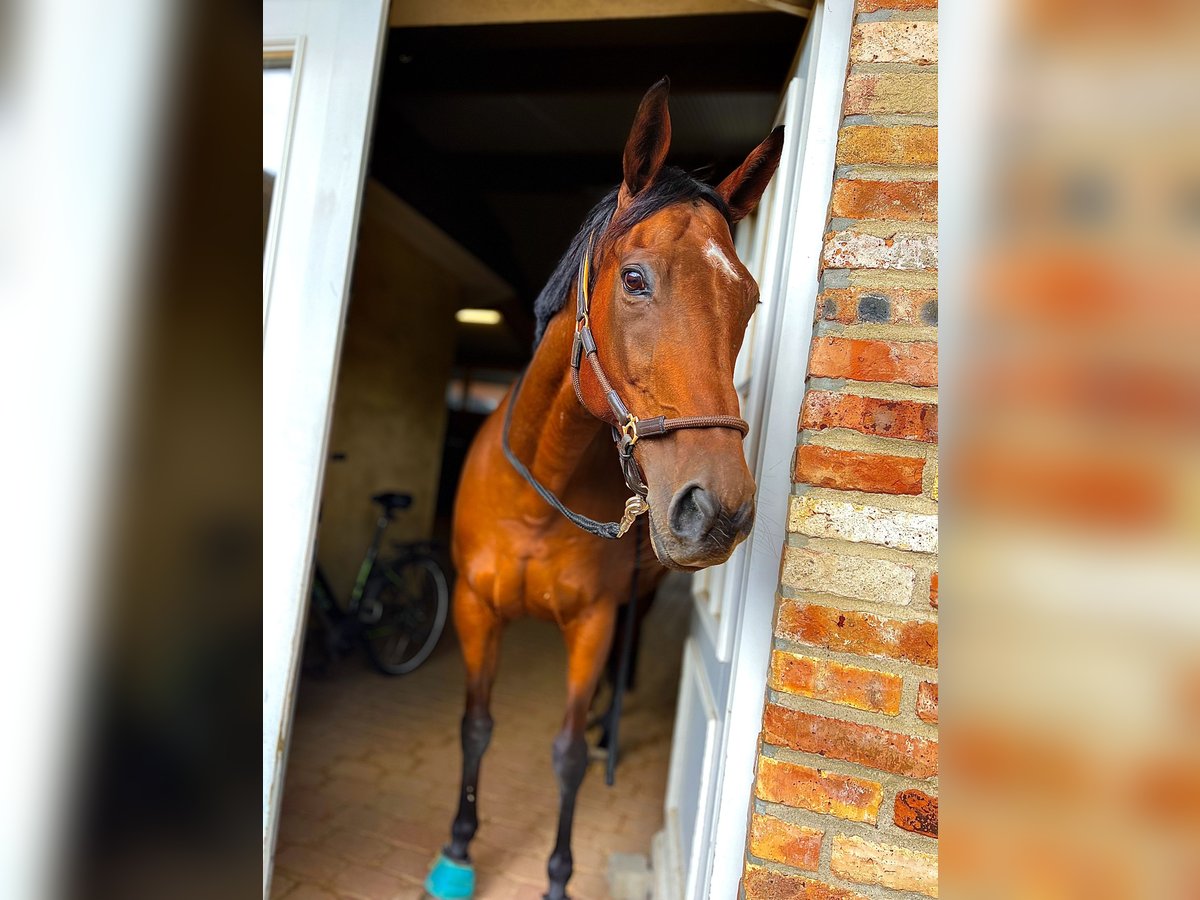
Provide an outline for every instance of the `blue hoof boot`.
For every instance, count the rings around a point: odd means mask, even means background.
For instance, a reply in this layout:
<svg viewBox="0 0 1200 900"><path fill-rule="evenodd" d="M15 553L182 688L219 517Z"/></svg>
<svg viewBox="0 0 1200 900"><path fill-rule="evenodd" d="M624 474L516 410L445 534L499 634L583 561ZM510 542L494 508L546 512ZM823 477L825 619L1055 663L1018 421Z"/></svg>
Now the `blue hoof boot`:
<svg viewBox="0 0 1200 900"><path fill-rule="evenodd" d="M438 857L426 879L424 887L427 894L436 900L466 900L473 895L475 884L475 873L472 864L451 859L443 852Z"/></svg>

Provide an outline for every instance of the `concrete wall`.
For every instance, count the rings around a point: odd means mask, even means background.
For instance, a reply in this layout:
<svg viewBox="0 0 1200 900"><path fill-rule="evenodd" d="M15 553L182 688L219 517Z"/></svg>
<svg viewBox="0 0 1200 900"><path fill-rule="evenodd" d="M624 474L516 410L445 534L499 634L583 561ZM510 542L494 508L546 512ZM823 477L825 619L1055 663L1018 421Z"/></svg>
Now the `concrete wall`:
<svg viewBox="0 0 1200 900"><path fill-rule="evenodd" d="M414 495L413 508L398 515L388 537L407 541L431 536L446 416L444 393L454 355L454 312L460 305L458 280L441 265L415 248L412 239L396 229L384 206L388 199L374 185L366 197L342 352L329 452L346 454L345 460L327 463L317 555L339 597L347 596L374 526L376 511L369 495L384 490L401 490Z"/></svg>
<svg viewBox="0 0 1200 900"><path fill-rule="evenodd" d="M936 0L858 0L821 283L793 471L794 486L788 521L743 885L745 900L791 897L854 899L938 897L938 476Z"/></svg>

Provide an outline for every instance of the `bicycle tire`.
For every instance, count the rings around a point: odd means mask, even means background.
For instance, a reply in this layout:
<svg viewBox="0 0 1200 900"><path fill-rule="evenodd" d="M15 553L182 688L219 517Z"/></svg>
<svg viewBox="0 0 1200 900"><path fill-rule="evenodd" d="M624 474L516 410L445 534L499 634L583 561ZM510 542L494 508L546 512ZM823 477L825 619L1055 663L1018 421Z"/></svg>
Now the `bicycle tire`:
<svg viewBox="0 0 1200 900"><path fill-rule="evenodd" d="M364 622L363 641L372 664L382 673L390 675L404 675L413 671L427 660L443 634L449 610L449 588L445 574L438 562L429 555L420 554L405 557L381 567L373 573L364 590L362 607L365 615L374 615L375 620ZM403 633L416 630L417 645L390 645L391 637Z"/></svg>

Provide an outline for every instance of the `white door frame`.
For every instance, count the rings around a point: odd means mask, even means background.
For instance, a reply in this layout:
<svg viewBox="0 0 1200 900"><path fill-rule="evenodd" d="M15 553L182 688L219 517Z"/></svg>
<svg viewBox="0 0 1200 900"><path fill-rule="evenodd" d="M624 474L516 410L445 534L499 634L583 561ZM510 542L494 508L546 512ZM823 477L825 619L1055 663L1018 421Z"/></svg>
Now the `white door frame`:
<svg viewBox="0 0 1200 900"><path fill-rule="evenodd" d="M800 59L795 76L804 82L802 133L798 136L792 215L779 291L785 301L776 305L772 335L760 353L770 353L770 364L756 389L765 392L763 424L754 467L758 473L757 524L747 546L739 590L744 601L736 606L732 680L728 692L720 767L710 875L704 896L714 898L738 897L770 655L773 618L791 483L791 463L797 439L796 424L803 394L818 285L819 267L831 193L854 7L853 0L817 0L812 11L810 53Z"/></svg>
<svg viewBox="0 0 1200 900"><path fill-rule="evenodd" d="M670 877L657 873L669 887L661 900L697 900L708 895L716 848L714 839L727 718L727 694L736 662L734 643L750 549L770 522L759 516L755 535L738 547L726 563L698 572L692 582L693 615L681 668L675 728L664 813L665 831L656 848L655 868L670 871ZM734 381L744 418L751 425L744 452L760 490L763 483L763 435L770 404L766 386L780 349L780 332L790 248L805 93L804 75L795 71L790 79L774 124L785 126L785 139L777 177L768 186L755 213L736 228L737 253L759 282L762 304L750 322L735 368ZM809 46L811 31L801 48Z"/></svg>
<svg viewBox="0 0 1200 900"><path fill-rule="evenodd" d="M387 0L265 0L263 7L263 49L294 48L292 105L284 157L276 182L264 253L263 357L263 895L268 894L310 574L316 518L368 150L368 141L388 12Z"/></svg>

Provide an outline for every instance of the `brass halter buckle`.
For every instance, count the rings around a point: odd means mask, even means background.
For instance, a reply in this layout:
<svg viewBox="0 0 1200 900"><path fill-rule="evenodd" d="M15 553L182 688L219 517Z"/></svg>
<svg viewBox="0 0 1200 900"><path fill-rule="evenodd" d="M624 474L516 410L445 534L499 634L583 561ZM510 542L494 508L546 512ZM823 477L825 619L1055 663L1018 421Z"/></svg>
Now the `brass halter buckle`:
<svg viewBox="0 0 1200 900"><path fill-rule="evenodd" d="M637 442L639 437L637 429L637 423L641 420L635 415L630 413L626 422L621 425L621 431L624 437L628 439L628 446L631 447Z"/></svg>
<svg viewBox="0 0 1200 900"><path fill-rule="evenodd" d="M617 537L623 537L634 523L637 517L649 511L649 503L641 496L636 494L626 500L624 513L618 528Z"/></svg>

